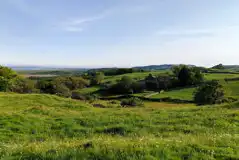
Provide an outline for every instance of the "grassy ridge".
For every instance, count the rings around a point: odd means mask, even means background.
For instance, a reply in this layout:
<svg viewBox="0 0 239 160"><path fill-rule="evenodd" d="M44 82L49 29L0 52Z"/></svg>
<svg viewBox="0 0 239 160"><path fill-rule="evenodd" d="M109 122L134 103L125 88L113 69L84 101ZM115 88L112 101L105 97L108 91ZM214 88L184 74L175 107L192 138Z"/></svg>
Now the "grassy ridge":
<svg viewBox="0 0 239 160"><path fill-rule="evenodd" d="M80 157L83 159L239 159L239 153L238 146L239 142L239 124L238 103L224 107L223 106L205 107L187 106L180 108L175 104L175 107L162 107L151 105L140 108L95 108L90 105L82 102L70 100L48 95L30 95L8 94L0 94L0 158L5 159L76 159Z"/></svg>

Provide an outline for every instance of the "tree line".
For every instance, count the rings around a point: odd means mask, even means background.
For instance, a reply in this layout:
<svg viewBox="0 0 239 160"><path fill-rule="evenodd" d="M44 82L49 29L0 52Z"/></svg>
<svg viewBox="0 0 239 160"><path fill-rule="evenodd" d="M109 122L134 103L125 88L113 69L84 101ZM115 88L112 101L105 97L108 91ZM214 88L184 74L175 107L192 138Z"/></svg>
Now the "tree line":
<svg viewBox="0 0 239 160"><path fill-rule="evenodd" d="M146 90L150 90L157 91L173 89L178 87L182 87L197 86L198 88L194 95L194 99L197 104L211 104L224 102L224 92L223 88L218 81L211 81L207 82L204 78L202 69L197 67L191 67L184 65L178 65L180 66L175 66L171 69L171 73L161 74L154 77L151 73L144 79L139 81L127 76L123 76L121 80L113 84L107 85L103 83L105 76L105 72L91 72L86 75L78 76L65 76L42 79L41 78L32 80L23 77L19 75L14 71L8 67L0 66L0 91L5 92L30 93L40 93L53 94L64 97L72 97L78 99L82 99L83 95L77 92L77 90L97 85L103 87L105 92L108 94L119 94L124 95L144 92ZM127 72L131 72L131 69L127 70L118 69L115 73L120 74Z"/></svg>

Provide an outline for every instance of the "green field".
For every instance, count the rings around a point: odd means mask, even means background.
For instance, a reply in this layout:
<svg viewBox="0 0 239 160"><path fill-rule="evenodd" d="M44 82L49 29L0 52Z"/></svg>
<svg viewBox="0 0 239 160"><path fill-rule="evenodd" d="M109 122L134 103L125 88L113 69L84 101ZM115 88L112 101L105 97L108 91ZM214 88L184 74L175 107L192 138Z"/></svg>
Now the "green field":
<svg viewBox="0 0 239 160"><path fill-rule="evenodd" d="M138 72L125 74L121 75L113 76L106 76L104 80L104 83L108 82L112 82L112 83L116 82L116 81L121 79L122 77L127 76L132 78L136 80L141 80L146 78L144 77L146 77L150 74L155 75L155 76L163 73L170 72L169 70L160 70L162 71L147 72Z"/></svg>
<svg viewBox="0 0 239 160"><path fill-rule="evenodd" d="M239 159L239 122L238 103L224 106L197 107L193 105L183 105L160 103L148 103L145 107L135 108L95 108L90 104L57 97L48 95L27 95L1 93L0 98L0 155L1 159L99 159Z"/></svg>
<svg viewBox="0 0 239 160"><path fill-rule="evenodd" d="M239 73L237 74L227 74L213 73L214 74L211 73L209 74L205 74L205 79L208 80L224 80L226 78L235 78L239 77Z"/></svg>
<svg viewBox="0 0 239 160"><path fill-rule="evenodd" d="M169 91L166 91L162 93L160 93L156 95L154 95L151 97L149 98L156 98L154 99L160 98L164 98L169 97L173 99L187 100L191 100L189 101L193 100L193 93L195 90L195 88L183 88L181 89L177 89Z"/></svg>
<svg viewBox="0 0 239 160"><path fill-rule="evenodd" d="M226 91L228 96L234 97L239 99L239 81L231 81L227 83L225 82L224 81L223 85Z"/></svg>

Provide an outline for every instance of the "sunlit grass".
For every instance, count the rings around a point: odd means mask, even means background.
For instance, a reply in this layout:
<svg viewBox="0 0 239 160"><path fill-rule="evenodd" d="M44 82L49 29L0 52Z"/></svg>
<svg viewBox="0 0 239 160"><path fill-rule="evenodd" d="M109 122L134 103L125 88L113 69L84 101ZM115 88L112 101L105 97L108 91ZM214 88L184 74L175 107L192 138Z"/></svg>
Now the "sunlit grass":
<svg viewBox="0 0 239 160"><path fill-rule="evenodd" d="M88 103L46 95L37 95L0 94L0 157L3 159L80 159L111 159L183 159L187 158L192 159L239 159L239 153L238 147L239 141L239 125L238 120L239 116L238 109L238 102L231 105L222 106L209 106L199 107L192 104L173 104L167 103L145 102L145 107L123 108L119 107L105 108L94 108L92 103ZM106 101L96 101L93 103L101 103L105 105L111 103Z"/></svg>

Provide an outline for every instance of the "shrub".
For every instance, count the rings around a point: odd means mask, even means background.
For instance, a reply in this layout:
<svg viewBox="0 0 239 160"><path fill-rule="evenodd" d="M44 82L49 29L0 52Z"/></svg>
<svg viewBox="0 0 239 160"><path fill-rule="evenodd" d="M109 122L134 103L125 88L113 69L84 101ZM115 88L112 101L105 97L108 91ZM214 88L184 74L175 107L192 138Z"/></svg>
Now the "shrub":
<svg viewBox="0 0 239 160"><path fill-rule="evenodd" d="M111 85L108 89L108 92L114 94L130 94L143 92L145 88L143 83L143 86L141 83L137 82L130 77L126 76L125 76L115 84Z"/></svg>
<svg viewBox="0 0 239 160"><path fill-rule="evenodd" d="M94 76L92 77L91 81L91 85L97 85L101 84L101 83L104 79L105 75L104 77L104 73L100 72L98 73Z"/></svg>
<svg viewBox="0 0 239 160"><path fill-rule="evenodd" d="M83 100L87 100L92 102L98 99L97 95L91 94L93 95L89 94L82 94L82 93L78 91L74 91L74 93L73 91L71 97L72 99Z"/></svg>
<svg viewBox="0 0 239 160"><path fill-rule="evenodd" d="M0 91L4 91L5 92L8 88L8 83L9 85L8 79L4 78L5 77L0 76Z"/></svg>
<svg viewBox="0 0 239 160"><path fill-rule="evenodd" d="M134 98L136 97L132 98L126 99L121 100L121 106L125 107L126 106L134 106L132 107L139 106L143 106L144 105L143 101L138 98Z"/></svg>
<svg viewBox="0 0 239 160"><path fill-rule="evenodd" d="M21 93L32 93L38 91L35 89L35 85L34 81L20 77L16 77L16 78L11 79L9 82L8 90L12 92Z"/></svg>
<svg viewBox="0 0 239 160"><path fill-rule="evenodd" d="M72 91L73 90L80 89L84 88L89 85L89 81L84 79L81 77L56 77L58 78L54 79L52 83L55 84L64 84L68 89Z"/></svg>
<svg viewBox="0 0 239 160"><path fill-rule="evenodd" d="M85 100L85 96L78 91L73 91L71 97L73 99L81 100Z"/></svg>
<svg viewBox="0 0 239 160"><path fill-rule="evenodd" d="M68 98L71 97L71 93L69 89L64 85L62 84L58 84L60 85L56 85L55 84L54 89L55 94L59 96Z"/></svg>
<svg viewBox="0 0 239 160"><path fill-rule="evenodd" d="M222 86L218 81L214 80L211 81L207 82L206 82L199 87L194 94L194 100L198 105L211 104L216 104L223 103L225 99L224 96L225 94Z"/></svg>

